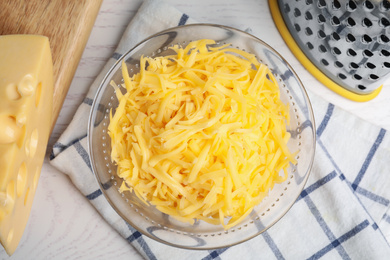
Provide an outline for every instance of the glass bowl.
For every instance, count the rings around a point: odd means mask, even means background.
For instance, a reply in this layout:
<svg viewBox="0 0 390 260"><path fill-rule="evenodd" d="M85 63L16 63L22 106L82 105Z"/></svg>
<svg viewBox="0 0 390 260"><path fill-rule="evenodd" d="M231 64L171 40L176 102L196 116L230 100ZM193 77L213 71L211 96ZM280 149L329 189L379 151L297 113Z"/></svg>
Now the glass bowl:
<svg viewBox="0 0 390 260"><path fill-rule="evenodd" d="M259 39L245 32L225 26L208 24L195 24L172 28L153 35L140 43L121 57L113 66L103 80L97 92L92 107L88 127L88 145L90 158L93 171L104 195L115 211L129 224L146 236L169 245L189 249L212 249L230 246L243 242L260 234L277 222L292 206L301 192L308 178L314 157L315 145L315 125L311 105L304 87L296 74L289 64L271 47ZM267 65L278 80L281 93L281 98L284 103L289 103L291 119L288 131L292 134L288 144L291 151L299 151L296 157L298 163L289 167L287 180L280 184L276 184L267 197L240 223L231 229L225 230L222 225L217 226L201 221L197 221L192 225L180 222L161 212L152 206L148 206L139 200L135 194L128 192L122 193L118 192L123 180L116 175L116 166L111 162L110 153L110 138L107 133L110 109L114 112L118 104L113 87L109 85L112 79L118 84L122 82L121 64L122 60L126 62L130 75L139 72L139 62L141 56L163 56L173 53L168 47L178 44L185 46L188 42L200 39L212 39L221 44L228 43L235 47L254 54L259 61Z"/></svg>

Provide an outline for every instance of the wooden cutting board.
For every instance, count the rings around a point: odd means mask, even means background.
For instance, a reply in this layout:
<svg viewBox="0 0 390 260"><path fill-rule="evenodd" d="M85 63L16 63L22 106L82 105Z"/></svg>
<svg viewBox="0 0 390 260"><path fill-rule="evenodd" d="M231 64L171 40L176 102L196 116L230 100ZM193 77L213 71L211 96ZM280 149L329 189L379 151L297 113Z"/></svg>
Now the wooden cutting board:
<svg viewBox="0 0 390 260"><path fill-rule="evenodd" d="M52 52L54 75L55 82L54 87L52 129L56 121L69 88L91 31L99 10L102 0L0 0L0 35L15 34L37 34L49 37Z"/></svg>

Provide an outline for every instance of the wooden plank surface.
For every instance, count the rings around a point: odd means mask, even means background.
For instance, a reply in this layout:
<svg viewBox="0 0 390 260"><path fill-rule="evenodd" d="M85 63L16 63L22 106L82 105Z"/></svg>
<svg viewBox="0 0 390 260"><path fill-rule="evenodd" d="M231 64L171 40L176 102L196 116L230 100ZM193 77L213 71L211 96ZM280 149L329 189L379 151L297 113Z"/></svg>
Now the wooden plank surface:
<svg viewBox="0 0 390 260"><path fill-rule="evenodd" d="M52 53L53 60L55 85L54 85L52 129L56 121L76 70L99 10L102 0L0 0L0 35L15 34L37 34L49 37Z"/></svg>

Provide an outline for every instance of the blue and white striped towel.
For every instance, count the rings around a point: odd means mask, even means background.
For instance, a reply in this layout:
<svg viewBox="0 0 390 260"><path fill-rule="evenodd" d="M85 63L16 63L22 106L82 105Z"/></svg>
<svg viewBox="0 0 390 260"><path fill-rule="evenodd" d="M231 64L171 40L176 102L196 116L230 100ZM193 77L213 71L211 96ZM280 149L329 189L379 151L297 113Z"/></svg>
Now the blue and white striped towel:
<svg viewBox="0 0 390 260"><path fill-rule="evenodd" d="M236 246L215 250L194 251L174 248L154 241L144 236L123 221L108 204L94 179L87 152L87 123L93 97L101 80L113 63L128 49L147 36L166 28L193 22L191 18L165 3L155 0L146 0L128 27L115 52L93 84L71 123L54 146L51 161L53 165L68 175L76 186L114 228L147 259L236 259L303 259L315 259L323 257L327 259L390 259L390 134L384 129L379 128L347 113L313 94L309 93L313 106L317 127L317 148L312 172L307 185L290 211L274 226L256 238Z"/></svg>

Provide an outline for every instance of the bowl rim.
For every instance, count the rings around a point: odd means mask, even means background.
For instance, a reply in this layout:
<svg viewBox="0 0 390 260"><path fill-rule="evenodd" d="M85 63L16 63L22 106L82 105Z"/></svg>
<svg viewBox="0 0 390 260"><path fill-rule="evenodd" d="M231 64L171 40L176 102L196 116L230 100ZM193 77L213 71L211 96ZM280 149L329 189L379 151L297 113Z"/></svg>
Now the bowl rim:
<svg viewBox="0 0 390 260"><path fill-rule="evenodd" d="M94 95L88 119L87 132L87 141L88 155L91 164L91 168L100 189L105 199L116 213L129 225L142 234L150 238L163 244L178 248L196 250L212 250L229 247L243 243L252 239L258 236L276 224L279 220L283 218L296 202L305 186L310 175L314 160L316 148L316 127L313 109L309 96L305 87L298 75L286 59L271 46L259 38L245 31L229 26L210 23L192 23L168 28L155 33L144 39L136 44L119 57L111 66L102 79ZM135 49L149 40L160 35L177 29L190 28L195 26L214 27L234 31L245 34L264 45L275 53L287 66L291 71L298 82L303 95L308 107L309 118L312 124L312 133L313 143L311 148L313 151L306 171L304 180L302 182L302 188L286 209L265 228L255 234L232 243L220 246L206 247L199 247L185 246L169 242L152 235L140 229L130 221L128 219L115 205L111 199L107 195L97 171L95 160L92 151L93 149L92 134L94 122L95 109L99 95L105 88L109 76L119 63L130 53Z"/></svg>

